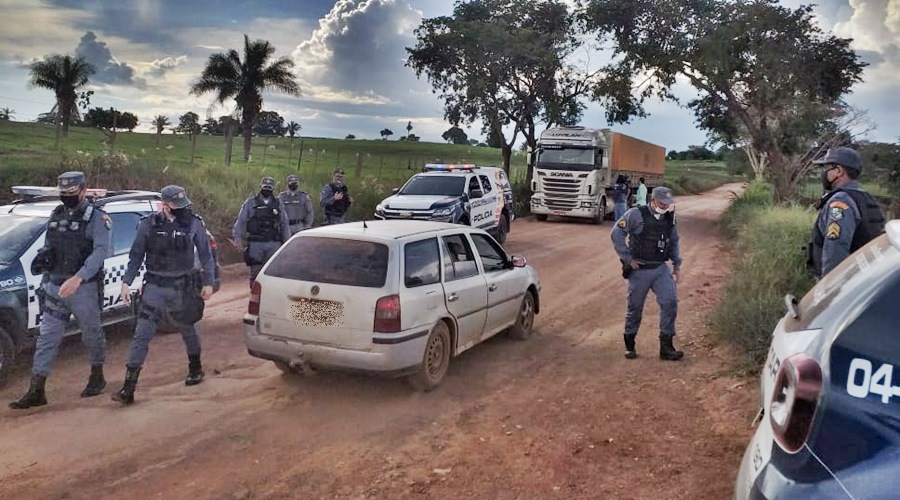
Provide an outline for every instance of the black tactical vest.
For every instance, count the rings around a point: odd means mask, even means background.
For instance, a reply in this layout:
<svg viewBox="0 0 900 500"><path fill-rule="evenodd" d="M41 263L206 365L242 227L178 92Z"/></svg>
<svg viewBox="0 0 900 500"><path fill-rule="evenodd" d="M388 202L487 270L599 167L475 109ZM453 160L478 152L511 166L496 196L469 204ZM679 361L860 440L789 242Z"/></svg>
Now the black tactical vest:
<svg viewBox="0 0 900 500"><path fill-rule="evenodd" d="M648 206L639 207L643 222L643 228L641 233L635 236L636 242L632 251L632 257L642 262L653 262L660 263L668 260L670 251L672 230L675 225L673 212L668 212L658 219L653 214Z"/></svg>
<svg viewBox="0 0 900 500"><path fill-rule="evenodd" d="M280 204L276 198L272 197L267 205L260 196L255 196L247 224L248 241L264 242L273 241L281 241L282 237L281 224L281 214L279 208Z"/></svg>
<svg viewBox="0 0 900 500"><path fill-rule="evenodd" d="M330 184L333 195L339 192L343 194L343 198L340 200L335 200L330 206L326 206L324 210L326 215L337 216L343 216L347 211L349 207L349 200L348 189L346 185L341 186L339 188L332 184Z"/></svg>
<svg viewBox="0 0 900 500"><path fill-rule="evenodd" d="M860 221L854 233L851 243L850 253L854 252L884 232L885 224L885 217L883 212L874 197L867 192L861 190L837 188L822 197L816 207L819 211L828 204L829 200L838 192L844 192L848 194L857 206L860 212ZM822 276L822 256L825 237L819 226L817 217L809 247L810 251L807 257L807 264L812 267L815 276Z"/></svg>
<svg viewBox="0 0 900 500"><path fill-rule="evenodd" d="M194 266L194 247L192 237L192 229L195 216L191 215L182 219L177 218L170 222L163 213L160 212L150 215L150 230L148 237L146 253L146 266L148 272L170 275L174 273L186 274L192 271Z"/></svg>
<svg viewBox="0 0 900 500"><path fill-rule="evenodd" d="M87 230L95 210L93 205L87 203L68 214L65 205L60 205L53 211L49 220L46 237L53 264L49 271L50 275L71 277L77 273L93 251L93 243L92 236ZM103 271L102 267L98 274L102 275ZM87 281L93 281L96 276Z"/></svg>

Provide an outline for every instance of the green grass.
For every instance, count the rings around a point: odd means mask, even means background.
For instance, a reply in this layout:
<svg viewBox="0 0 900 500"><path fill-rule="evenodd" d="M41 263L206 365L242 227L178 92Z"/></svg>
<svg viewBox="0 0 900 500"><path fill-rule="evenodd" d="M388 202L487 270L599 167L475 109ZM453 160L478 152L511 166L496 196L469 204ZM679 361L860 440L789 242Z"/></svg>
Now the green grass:
<svg viewBox="0 0 900 500"><path fill-rule="evenodd" d="M771 332L784 313L783 296L788 293L801 297L811 288L813 281L805 265L805 254L803 247L807 243L815 215L811 210L798 207L773 207L771 188L766 184L754 182L742 195L737 196L723 219L726 233L736 246L738 257L724 291L723 298L713 315L713 325L720 337L737 347L745 356L746 367L753 371L758 370L765 358L771 339Z"/></svg>
<svg viewBox="0 0 900 500"><path fill-rule="evenodd" d="M712 189L726 183L745 180L744 176L735 176L729 173L725 162L711 161L690 161L668 160L666 164L666 170L663 181L665 185L671 188L676 195L689 194L698 194Z"/></svg>

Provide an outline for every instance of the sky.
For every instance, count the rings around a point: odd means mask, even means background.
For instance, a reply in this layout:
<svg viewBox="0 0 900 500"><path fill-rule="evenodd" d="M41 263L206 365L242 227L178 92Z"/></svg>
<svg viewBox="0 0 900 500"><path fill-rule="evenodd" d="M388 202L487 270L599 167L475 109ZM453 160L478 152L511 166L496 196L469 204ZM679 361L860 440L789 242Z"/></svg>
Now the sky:
<svg viewBox="0 0 900 500"><path fill-rule="evenodd" d="M405 66L406 48L415 45L413 32L423 19L452 14L451 0L149 0L0 0L0 12L4 13L4 26L0 33L0 108L11 108L14 121L31 121L54 106L53 92L28 86L28 63L52 53L81 55L98 68L92 79L92 106L113 107L136 114L142 123L138 130L149 131L151 118L162 113L175 123L180 115L193 110L203 119L232 113L233 105L214 105L214 95L192 96L187 93L211 54L242 47L244 35L270 41L276 50L276 57L291 56L302 91L301 97L264 94L264 108L301 124L303 136L342 138L351 133L358 138L379 138L380 129L390 128L398 138L412 121L413 132L425 141L442 142L441 135L450 125L443 120L443 105L425 78L419 79ZM852 46L868 64L862 84L857 84L846 100L866 112L875 126L866 139L896 143L900 134L900 43L900 0L819 0L814 12L824 29L854 40ZM706 142L706 134L697 128L691 112L672 102L650 101L646 106L649 116L626 124L607 124L601 106L590 102L580 124L591 127L608 127L678 151ZM686 102L695 94L691 87L681 83L674 92ZM471 138L483 139L480 123L464 128ZM782 4L793 9L802 3L794 0L782 0Z"/></svg>

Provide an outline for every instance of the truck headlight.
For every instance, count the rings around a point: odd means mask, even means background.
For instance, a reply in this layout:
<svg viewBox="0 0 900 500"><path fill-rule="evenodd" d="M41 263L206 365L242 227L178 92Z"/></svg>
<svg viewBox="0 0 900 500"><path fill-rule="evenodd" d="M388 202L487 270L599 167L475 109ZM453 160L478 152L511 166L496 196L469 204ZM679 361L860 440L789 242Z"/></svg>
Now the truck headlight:
<svg viewBox="0 0 900 500"><path fill-rule="evenodd" d="M433 211L432 217L436 218L449 217L452 213L453 212L452 208L440 208Z"/></svg>
<svg viewBox="0 0 900 500"><path fill-rule="evenodd" d="M594 204L592 201L585 201L581 202L581 208L586 208L588 209L593 208Z"/></svg>

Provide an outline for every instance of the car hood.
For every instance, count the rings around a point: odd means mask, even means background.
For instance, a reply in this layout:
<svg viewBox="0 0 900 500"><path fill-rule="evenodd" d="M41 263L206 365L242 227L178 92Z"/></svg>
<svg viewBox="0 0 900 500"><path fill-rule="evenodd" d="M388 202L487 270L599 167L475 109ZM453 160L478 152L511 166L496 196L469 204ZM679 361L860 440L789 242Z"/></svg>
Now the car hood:
<svg viewBox="0 0 900 500"><path fill-rule="evenodd" d="M428 195L403 195L401 196L393 196L384 200L383 204L385 208L396 209L415 209L420 210L437 208L438 207L451 205L461 198L454 196Z"/></svg>

